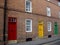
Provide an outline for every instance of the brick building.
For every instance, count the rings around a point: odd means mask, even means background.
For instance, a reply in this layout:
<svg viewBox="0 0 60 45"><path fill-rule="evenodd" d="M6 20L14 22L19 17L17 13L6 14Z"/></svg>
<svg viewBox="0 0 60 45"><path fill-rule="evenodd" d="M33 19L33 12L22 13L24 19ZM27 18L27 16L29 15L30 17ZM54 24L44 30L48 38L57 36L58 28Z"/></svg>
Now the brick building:
<svg viewBox="0 0 60 45"><path fill-rule="evenodd" d="M6 38L7 39L9 43L14 42L22 42L30 40L35 40L37 38L41 38L44 37L42 38L47 37L45 38L50 37L59 36L60 34L60 29L59 31L60 27L60 1L58 0L22 0L16 1L14 0L10 1L12 0L7 0L6 16L6 27L5 25L6 29L5 31L7 32L5 32ZM0 39L2 42L3 38L3 33L4 25L3 27L4 23L4 0L1 0L0 3Z"/></svg>

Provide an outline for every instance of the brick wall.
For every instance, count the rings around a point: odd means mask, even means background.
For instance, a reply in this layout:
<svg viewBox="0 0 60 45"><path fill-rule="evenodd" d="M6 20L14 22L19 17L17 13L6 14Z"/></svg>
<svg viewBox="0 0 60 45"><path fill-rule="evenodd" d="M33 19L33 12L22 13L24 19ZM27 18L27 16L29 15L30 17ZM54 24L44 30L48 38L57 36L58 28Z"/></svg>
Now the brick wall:
<svg viewBox="0 0 60 45"><path fill-rule="evenodd" d="M50 35L54 35L54 22L58 22L59 26L60 27L60 22L58 17L58 13L60 9L60 7L52 3L51 3L52 1L51 2L48 2L46 0L39 0L37 1L37 0L32 0L32 10L34 11L32 13L25 13L25 1L24 0L19 0L19 1L12 0L12 1L10 0L7 1L7 7L8 7L8 10L7 10L7 19L8 19L8 17L16 17L17 18L17 39L20 42L20 41L26 41L26 38L32 38L35 39L36 37L38 37L38 23L39 21L43 21L44 22L44 36L48 36L50 34ZM33 22L32 24L32 28L34 28L32 29L33 31L30 33L25 32L25 19L32 19ZM3 15L4 13L3 13L3 8L0 8L0 34L2 38L0 38L2 40L3 37L2 37L2 33L3 33ZM49 6L51 8L51 12L52 12L52 17L48 17L46 16L47 14L46 14L46 7ZM52 31L50 32L47 31L47 22L50 21L52 22ZM4 0L2 0L0 1L0 7L4 7ZM8 34L8 28L7 27L8 27L8 21L6 20L6 24L7 24L7 26L6 26L6 34ZM59 31L59 34L60 34L60 31ZM58 3L55 1L55 2ZM60 28L59 28L60 29ZM8 37L8 36L7 37Z"/></svg>

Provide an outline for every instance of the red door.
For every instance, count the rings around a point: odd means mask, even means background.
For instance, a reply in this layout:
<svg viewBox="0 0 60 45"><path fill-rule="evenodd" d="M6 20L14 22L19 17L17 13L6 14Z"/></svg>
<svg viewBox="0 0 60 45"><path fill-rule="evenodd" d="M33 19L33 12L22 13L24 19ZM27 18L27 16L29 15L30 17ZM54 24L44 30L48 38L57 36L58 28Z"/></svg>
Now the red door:
<svg viewBox="0 0 60 45"><path fill-rule="evenodd" d="M8 20L8 40L16 40L17 38L17 19L13 17L9 17Z"/></svg>

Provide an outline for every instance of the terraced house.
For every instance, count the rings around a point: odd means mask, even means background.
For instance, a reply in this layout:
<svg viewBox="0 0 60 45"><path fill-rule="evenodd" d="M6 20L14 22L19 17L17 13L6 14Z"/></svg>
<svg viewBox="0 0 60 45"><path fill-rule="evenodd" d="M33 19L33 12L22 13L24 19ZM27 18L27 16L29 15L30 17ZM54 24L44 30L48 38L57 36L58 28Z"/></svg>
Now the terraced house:
<svg viewBox="0 0 60 45"><path fill-rule="evenodd" d="M41 38L39 39L44 38L50 38L51 36L51 38L56 36L60 36L60 0L14 0L10 1L12 0L8 0L5 2L4 0L0 0L0 41L3 42L3 38L6 39L6 40L8 43L12 43L13 42L14 43L28 41L35 40L37 38ZM4 37L5 34L5 38Z"/></svg>

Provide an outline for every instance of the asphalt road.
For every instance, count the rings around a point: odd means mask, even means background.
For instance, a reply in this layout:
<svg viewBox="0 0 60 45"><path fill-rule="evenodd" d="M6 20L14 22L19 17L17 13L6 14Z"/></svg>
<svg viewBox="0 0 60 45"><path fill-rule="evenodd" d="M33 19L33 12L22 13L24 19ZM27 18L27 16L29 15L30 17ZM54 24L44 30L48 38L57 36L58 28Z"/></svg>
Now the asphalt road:
<svg viewBox="0 0 60 45"><path fill-rule="evenodd" d="M40 45L60 45L60 41L56 41L52 42L43 44L37 44ZM23 45L21 44L12 44L15 45ZM31 45L33 44L28 44ZM28 45L27 43L26 45Z"/></svg>
<svg viewBox="0 0 60 45"><path fill-rule="evenodd" d="M60 45L60 41L58 42L57 42L51 45Z"/></svg>
<svg viewBox="0 0 60 45"><path fill-rule="evenodd" d="M60 45L60 37L56 37L54 38L53 36L52 38L40 39L36 39L36 41L33 41L20 43L8 44L9 45Z"/></svg>
<svg viewBox="0 0 60 45"><path fill-rule="evenodd" d="M51 43L39 44L40 45L60 45L60 39L59 41L49 42Z"/></svg>

